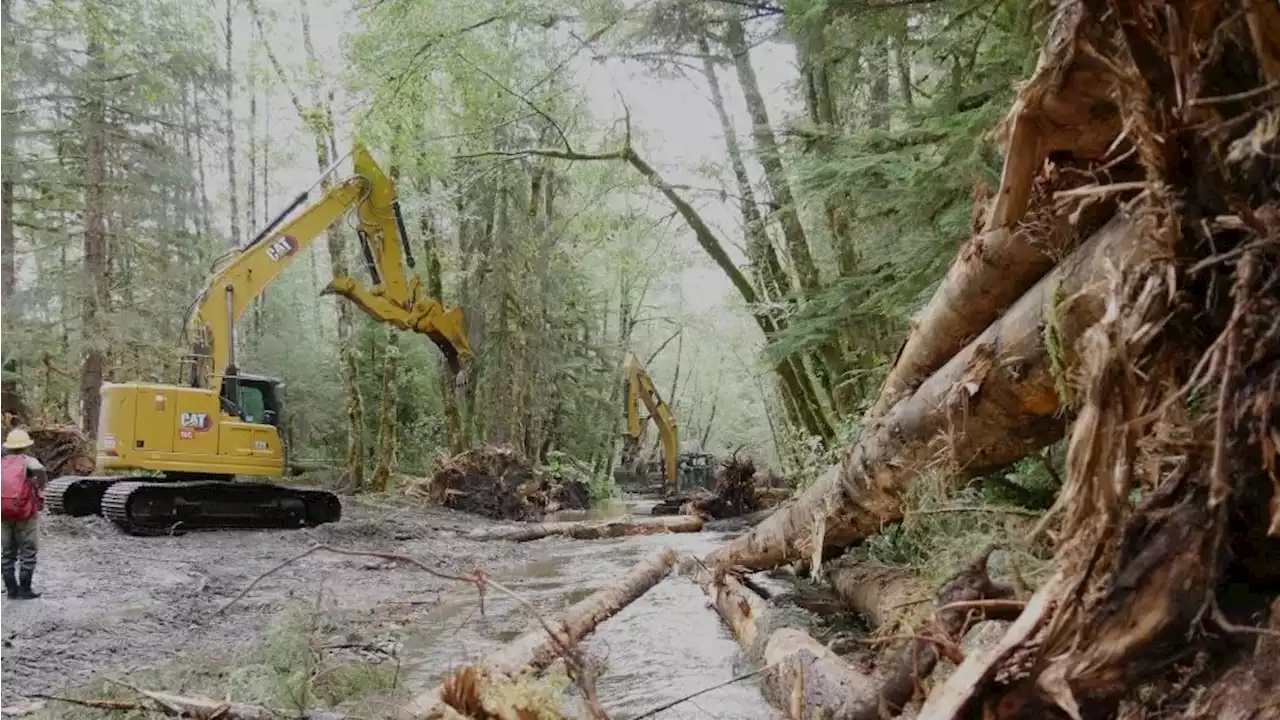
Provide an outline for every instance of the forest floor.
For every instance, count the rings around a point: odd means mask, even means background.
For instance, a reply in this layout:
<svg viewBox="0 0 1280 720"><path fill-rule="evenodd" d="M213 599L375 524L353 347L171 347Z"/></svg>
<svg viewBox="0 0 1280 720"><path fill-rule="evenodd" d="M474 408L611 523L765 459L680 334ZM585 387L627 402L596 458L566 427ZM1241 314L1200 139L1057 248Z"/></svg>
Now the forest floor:
<svg viewBox="0 0 1280 720"><path fill-rule="evenodd" d="M144 538L125 536L100 518L43 517L36 585L44 597L33 601L3 601L3 703L7 712L43 706L40 716L73 717L99 713L41 697L132 698L130 687L252 702L280 708L335 707L367 714L438 682L449 669L508 642L531 626L530 614L508 598L486 597L482 609L473 588L375 557L320 552L289 562L318 543L345 550L393 552L407 555L451 573L482 569L546 613L553 613L616 578L638 560L666 547L701 554L727 539L722 534L666 535L587 542L550 538L531 543L477 542L459 536L489 520L435 507L375 505L346 500L343 521L309 530L233 531ZM668 581L601 631L594 651L609 656L600 694L625 717L664 699L722 682L740 671L737 648L692 582ZM738 684L707 698L741 718L771 717L753 686ZM699 717L699 710L664 712L663 718Z"/></svg>

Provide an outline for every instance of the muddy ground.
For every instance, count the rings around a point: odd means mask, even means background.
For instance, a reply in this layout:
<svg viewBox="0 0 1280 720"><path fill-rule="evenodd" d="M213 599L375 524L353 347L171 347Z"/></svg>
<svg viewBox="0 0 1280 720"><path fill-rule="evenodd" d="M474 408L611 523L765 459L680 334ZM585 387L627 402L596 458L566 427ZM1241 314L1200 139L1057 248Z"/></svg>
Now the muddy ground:
<svg viewBox="0 0 1280 720"><path fill-rule="evenodd" d="M21 697L82 685L102 676L123 676L136 669L211 653L228 654L254 645L274 613L302 594L325 593L325 600L348 610L371 610L399 601L419 601L453 588L421 572L385 571L383 560L322 554L305 558L272 575L222 614L217 612L261 574L319 541L336 546L407 553L421 559L439 557L441 567L456 569L482 567L500 571L503 565L520 560L521 549L460 541L452 536L482 520L435 509L388 512L348 502L343 522L306 531L262 531L195 533L177 537L139 538L122 535L101 518L44 517L35 586L44 596L36 601L3 601L3 699L6 706Z"/></svg>
<svg viewBox="0 0 1280 720"><path fill-rule="evenodd" d="M377 559L322 553L306 557L270 575L239 601L231 601L259 576L318 542L344 548L404 553L454 572L482 568L550 614L612 580L638 559L668 546L684 552L704 552L727 538L721 534L670 535L587 542L551 538L524 544L467 541L459 533L492 521L440 508L369 506L347 500L342 522L310 530L197 533L176 537L139 538L122 535L100 518L44 517L36 585L45 595L34 601L3 601L3 704L20 707L35 695L68 693L111 678L186 686L151 688L178 691L217 686L157 672L233 665L261 644L268 628L286 609L308 603L339 614L343 634L358 644L394 648L398 696L434 686L449 668L499 646L531 627L529 615L510 600L488 597L482 615L472 589ZM597 654L608 657L600 693L621 717L635 714L657 703L728 679L742 670L738 649L691 582L674 577L615 619L591 641ZM705 696L703 702L740 718L771 718L753 685L738 684ZM662 718L707 717L694 705L662 713Z"/></svg>

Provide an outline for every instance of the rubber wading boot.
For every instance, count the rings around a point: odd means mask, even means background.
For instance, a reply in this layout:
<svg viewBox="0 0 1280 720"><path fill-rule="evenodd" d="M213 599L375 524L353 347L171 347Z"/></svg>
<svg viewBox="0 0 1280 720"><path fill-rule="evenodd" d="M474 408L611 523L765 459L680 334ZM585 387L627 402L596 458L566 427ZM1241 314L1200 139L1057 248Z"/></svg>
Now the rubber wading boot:
<svg viewBox="0 0 1280 720"><path fill-rule="evenodd" d="M34 592L31 587L33 570L24 569L19 572L19 587L17 599L34 599L40 597L41 593Z"/></svg>
<svg viewBox="0 0 1280 720"><path fill-rule="evenodd" d="M13 570L4 571L3 580L8 599L17 599L19 594L19 586L14 574Z"/></svg>

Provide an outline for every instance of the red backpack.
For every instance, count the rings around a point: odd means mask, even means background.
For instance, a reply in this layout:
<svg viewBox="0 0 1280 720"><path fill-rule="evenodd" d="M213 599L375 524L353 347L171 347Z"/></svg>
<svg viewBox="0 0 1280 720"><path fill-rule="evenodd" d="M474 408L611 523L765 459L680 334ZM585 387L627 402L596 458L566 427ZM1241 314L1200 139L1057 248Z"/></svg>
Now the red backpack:
<svg viewBox="0 0 1280 720"><path fill-rule="evenodd" d="M3 457L0 466L0 520L7 522L28 520L38 512L40 507L40 499L26 476L26 457L16 454Z"/></svg>

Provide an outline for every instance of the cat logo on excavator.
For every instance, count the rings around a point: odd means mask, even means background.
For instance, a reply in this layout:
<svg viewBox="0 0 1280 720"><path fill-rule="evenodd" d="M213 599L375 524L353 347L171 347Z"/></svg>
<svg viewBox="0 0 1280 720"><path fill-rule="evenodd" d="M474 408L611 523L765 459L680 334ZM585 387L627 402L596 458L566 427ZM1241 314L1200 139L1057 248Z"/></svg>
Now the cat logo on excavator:
<svg viewBox="0 0 1280 720"><path fill-rule="evenodd" d="M266 250L267 255L273 263L278 262L282 259L291 255L298 249L299 245L295 239L287 235L283 235L271 243Z"/></svg>

